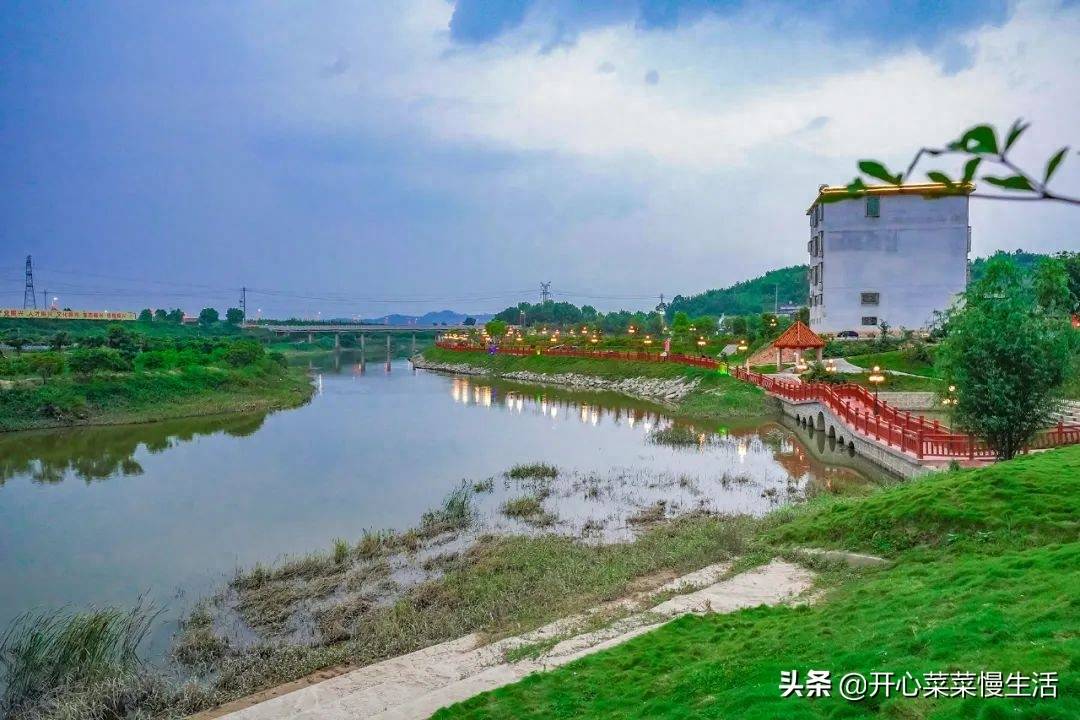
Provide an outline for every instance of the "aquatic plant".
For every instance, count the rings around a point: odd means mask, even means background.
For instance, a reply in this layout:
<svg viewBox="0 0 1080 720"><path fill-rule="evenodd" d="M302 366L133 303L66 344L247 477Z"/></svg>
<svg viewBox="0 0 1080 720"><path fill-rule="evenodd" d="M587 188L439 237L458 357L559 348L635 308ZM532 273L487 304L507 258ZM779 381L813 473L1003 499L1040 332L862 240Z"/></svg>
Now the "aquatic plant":
<svg viewBox="0 0 1080 720"><path fill-rule="evenodd" d="M131 610L104 608L78 612L61 609L24 613L11 623L0 642L0 665L3 683L2 708L11 714L65 688L133 676L140 668L138 649L161 610L139 603Z"/></svg>
<svg viewBox="0 0 1080 720"><path fill-rule="evenodd" d="M558 474L558 469L554 466L546 463L538 462L539 463L522 464L516 465L511 468L506 473L509 478L518 480L527 479L546 479L555 478Z"/></svg>
<svg viewBox="0 0 1080 720"><path fill-rule="evenodd" d="M423 514L421 522L422 529L429 533L463 529L471 523L475 514L472 489L467 482L463 482L447 496L440 507L428 511Z"/></svg>

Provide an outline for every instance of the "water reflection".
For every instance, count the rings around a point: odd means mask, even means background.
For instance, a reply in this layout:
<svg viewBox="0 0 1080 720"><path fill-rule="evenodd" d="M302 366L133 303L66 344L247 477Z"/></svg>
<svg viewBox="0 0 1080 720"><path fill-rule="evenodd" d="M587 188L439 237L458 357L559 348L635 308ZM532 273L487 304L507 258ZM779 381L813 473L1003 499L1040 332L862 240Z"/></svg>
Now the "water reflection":
<svg viewBox="0 0 1080 720"><path fill-rule="evenodd" d="M101 426L8 434L0 434L0 485L17 476L23 476L38 484L58 483L70 477L90 483L115 477L143 475L144 469L135 457L141 447L151 454L160 453L200 437L221 434L239 438L252 435L262 427L267 413L191 418L137 425Z"/></svg>
<svg viewBox="0 0 1080 720"><path fill-rule="evenodd" d="M449 392L455 403L470 405L515 413L536 415L569 421L576 419L579 424L594 427L609 422L617 426L625 424L631 427L638 427L646 433L663 426L664 416L661 410L649 407L643 402L640 407L628 407L634 403L625 397L597 392L595 399L591 396L587 399L568 391L549 389L523 389L466 376L454 376L451 381Z"/></svg>

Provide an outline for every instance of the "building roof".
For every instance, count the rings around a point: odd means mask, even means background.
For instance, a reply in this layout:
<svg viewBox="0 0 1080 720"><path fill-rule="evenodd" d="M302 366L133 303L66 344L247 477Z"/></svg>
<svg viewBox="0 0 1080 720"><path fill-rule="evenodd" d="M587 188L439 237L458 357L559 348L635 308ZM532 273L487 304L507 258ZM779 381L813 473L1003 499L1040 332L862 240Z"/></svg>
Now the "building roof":
<svg viewBox="0 0 1080 720"><path fill-rule="evenodd" d="M801 321L797 321L790 326L772 343L773 347L780 349L803 349L824 347L826 342Z"/></svg>
<svg viewBox="0 0 1080 720"><path fill-rule="evenodd" d="M868 195L896 195L915 194L932 197L967 195L975 190L975 185L971 183L957 183L950 186L943 183L926 182L901 185L886 184L874 185L867 185L864 189L852 192L848 190L847 186L833 186L823 185L819 186L818 194L811 206L807 210L805 214L809 215L813 208L826 197L837 199L848 199L858 198Z"/></svg>

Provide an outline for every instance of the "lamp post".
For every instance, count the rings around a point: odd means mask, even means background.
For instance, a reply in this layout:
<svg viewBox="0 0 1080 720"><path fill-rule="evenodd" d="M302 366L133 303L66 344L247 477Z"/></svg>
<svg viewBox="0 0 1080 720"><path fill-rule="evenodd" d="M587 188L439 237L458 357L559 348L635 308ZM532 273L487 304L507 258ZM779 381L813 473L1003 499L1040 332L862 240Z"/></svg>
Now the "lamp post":
<svg viewBox="0 0 1080 720"><path fill-rule="evenodd" d="M879 414L878 404L879 406L878 391L879 385L885 380L885 376L881 371L880 367L875 365L868 379L874 385L874 414L875 416Z"/></svg>

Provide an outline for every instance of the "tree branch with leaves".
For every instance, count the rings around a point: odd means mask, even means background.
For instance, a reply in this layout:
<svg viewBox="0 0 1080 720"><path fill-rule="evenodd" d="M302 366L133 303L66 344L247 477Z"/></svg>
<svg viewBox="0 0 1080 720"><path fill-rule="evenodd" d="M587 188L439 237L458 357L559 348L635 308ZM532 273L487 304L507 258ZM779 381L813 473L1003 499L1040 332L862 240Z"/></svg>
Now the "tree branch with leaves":
<svg viewBox="0 0 1080 720"><path fill-rule="evenodd" d="M1021 168L1010 155L1019 139L1031 125L1017 118L1002 140L994 127L987 124L975 126L968 130L957 140L937 148L925 147L918 151L903 174L891 172L882 161L864 159L858 163L859 171L866 177L898 186L908 183L926 157L959 157L964 159L962 175L954 178L942 170L926 170L926 177L931 181L945 186L944 195L967 191L973 182L977 181L999 188L1002 192L987 193L971 192L971 196L994 200L1017 201L1049 201L1080 205L1080 198L1062 194L1050 189L1049 183L1069 153L1069 146L1062 147L1047 160L1040 179L1036 173ZM863 177L856 177L847 187L849 197L863 194L869 188ZM846 198L841 195L832 198L838 200Z"/></svg>

